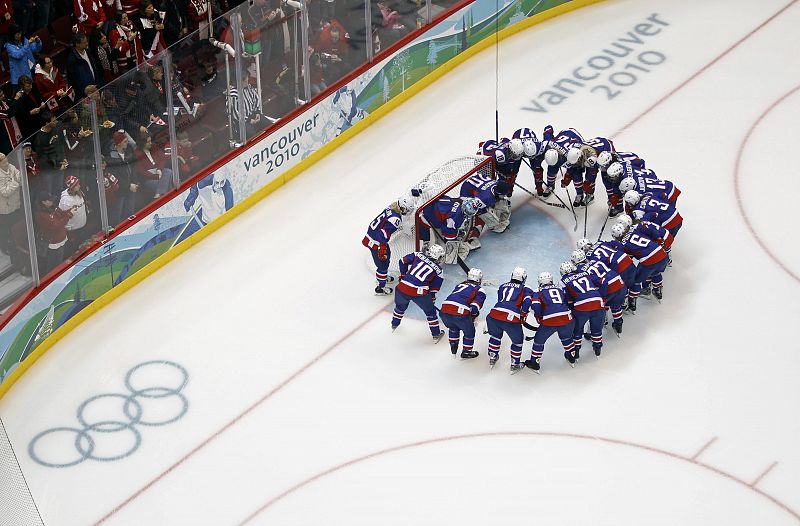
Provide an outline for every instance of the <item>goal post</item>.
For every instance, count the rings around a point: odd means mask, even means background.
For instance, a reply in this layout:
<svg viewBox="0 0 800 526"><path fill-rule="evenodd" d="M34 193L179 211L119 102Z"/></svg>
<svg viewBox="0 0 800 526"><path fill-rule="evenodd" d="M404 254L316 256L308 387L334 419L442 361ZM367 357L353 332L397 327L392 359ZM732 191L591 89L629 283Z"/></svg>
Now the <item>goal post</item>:
<svg viewBox="0 0 800 526"><path fill-rule="evenodd" d="M401 227L390 239L391 258L390 271L398 271L398 260L407 254L421 250L423 241L420 236L423 211L444 196L455 197L459 196L461 185L464 181L473 176L477 176L483 179L497 179L492 158L484 156L464 156L449 160L427 174L408 190L409 196L413 190L419 190L419 195L415 197L417 206L413 214L404 215ZM436 235L432 233L432 240Z"/></svg>

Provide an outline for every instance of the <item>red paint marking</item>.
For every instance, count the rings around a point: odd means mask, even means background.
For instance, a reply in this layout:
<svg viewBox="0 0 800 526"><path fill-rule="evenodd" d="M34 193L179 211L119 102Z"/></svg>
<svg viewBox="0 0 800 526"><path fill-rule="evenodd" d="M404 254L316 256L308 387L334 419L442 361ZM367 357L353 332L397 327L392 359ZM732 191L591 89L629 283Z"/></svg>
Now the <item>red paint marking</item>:
<svg viewBox="0 0 800 526"><path fill-rule="evenodd" d="M374 319L385 311L387 305L383 305L380 309L364 320L294 373L218 430L149 482L118 505L96 522L95 526L103 523L144 493L177 468L199 451L204 448L226 431L282 389L308 369L335 349Z"/></svg>
<svg viewBox="0 0 800 526"><path fill-rule="evenodd" d="M755 487L769 472L779 463L775 461L751 483L750 484L751 487Z"/></svg>
<svg viewBox="0 0 800 526"><path fill-rule="evenodd" d="M800 284L800 277L784 264L768 247L758 234L750 221L744 206L744 202L741 196L740 187L740 170L742 157L746 146L755 130L768 115L777 107L787 99L796 93L800 90L800 84L774 102L761 114L748 131L739 148L737 155L734 172L734 187L737 205L739 209L744 222L751 234L762 249L780 268L796 281Z"/></svg>
<svg viewBox="0 0 800 526"><path fill-rule="evenodd" d="M760 30L786 11L790 7L795 4L799 0L793 0L786 5L740 39L710 62L704 66L694 74L662 97L641 113L617 132L609 138L613 139L632 126L658 106L699 76Z"/></svg>
<svg viewBox="0 0 800 526"><path fill-rule="evenodd" d="M713 444L717 439L716 435L715 437L711 438L694 456L692 456L690 460L694 461Z"/></svg>
<svg viewBox="0 0 800 526"><path fill-rule="evenodd" d="M723 471L717 468L675 453L649 446L621 440L590 435L550 432L490 432L486 433L465 434L428 439L388 448L355 458L327 469L300 482L269 500L240 522L238 526L243 526L267 509L278 502L308 485L324 477L359 463L389 454L428 445L472 439L503 437L545 437L568 438L592 441L599 441L611 444L635 448L686 462L705 469L737 483L770 501L800 522L800 514L782 502L755 487L755 483L751 484L736 476ZM768 468L768 472L774 465Z"/></svg>

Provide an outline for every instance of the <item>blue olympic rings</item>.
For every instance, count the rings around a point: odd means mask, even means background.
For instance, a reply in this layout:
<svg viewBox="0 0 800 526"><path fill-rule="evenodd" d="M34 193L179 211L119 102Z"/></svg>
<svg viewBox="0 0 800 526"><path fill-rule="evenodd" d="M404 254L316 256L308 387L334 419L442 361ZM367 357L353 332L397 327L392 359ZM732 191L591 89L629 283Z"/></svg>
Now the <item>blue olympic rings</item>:
<svg viewBox="0 0 800 526"><path fill-rule="evenodd" d="M29 456L36 462L46 467L63 468L74 466L86 460L93 460L106 462L119 460L129 456L141 447L142 437L136 426L161 426L177 421L185 415L189 407L188 398L181 392L188 382L189 376L184 367L174 362L161 360L140 363L126 372L124 383L130 394L112 393L105 393L93 396L81 403L77 410L76 417L82 428L64 426L56 427L38 433L30 442L28 448ZM76 460L60 461L44 460L35 446L44 438L64 432L75 433L73 447L79 456ZM154 366L165 366L180 373L181 378L177 386L154 386L139 388L134 387L134 377L139 370ZM159 400L175 396L181 404L178 413L165 419L144 420L144 408L140 400ZM125 448L115 452L99 451L98 443L99 437L93 437L92 433L107 435L123 432L129 434L128 443ZM121 409L124 419L111 419L105 414L97 421L91 421L92 407L107 405L108 400L120 400ZM53 446L47 450L53 456Z"/></svg>

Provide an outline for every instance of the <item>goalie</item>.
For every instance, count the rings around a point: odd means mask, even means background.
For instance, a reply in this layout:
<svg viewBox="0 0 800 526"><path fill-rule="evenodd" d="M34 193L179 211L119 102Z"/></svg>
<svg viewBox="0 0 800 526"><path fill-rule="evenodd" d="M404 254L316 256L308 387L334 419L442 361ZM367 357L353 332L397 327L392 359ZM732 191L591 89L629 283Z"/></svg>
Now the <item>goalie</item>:
<svg viewBox="0 0 800 526"><path fill-rule="evenodd" d="M504 232L510 223L510 215L509 184L503 180L498 180L476 173L463 182L459 193L462 198L470 197L480 199L481 206L474 221L469 238L470 249L476 249L481 247L479 237L482 233L484 226L498 233Z"/></svg>
<svg viewBox="0 0 800 526"><path fill-rule="evenodd" d="M424 209L421 215L421 224L419 236L426 244L430 242L430 232L431 228L442 238L445 244L445 264L455 264L458 259L464 260L470 252L470 241L475 232L472 228L475 216L484 204L477 198L455 198L444 196Z"/></svg>

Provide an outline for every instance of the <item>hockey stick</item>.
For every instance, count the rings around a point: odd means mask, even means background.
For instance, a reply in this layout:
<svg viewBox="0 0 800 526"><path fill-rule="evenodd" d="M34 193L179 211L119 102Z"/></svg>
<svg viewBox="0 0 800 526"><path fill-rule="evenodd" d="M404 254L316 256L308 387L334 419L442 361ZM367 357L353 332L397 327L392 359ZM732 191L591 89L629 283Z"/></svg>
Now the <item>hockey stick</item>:
<svg viewBox="0 0 800 526"><path fill-rule="evenodd" d="M571 196L569 192L569 186L565 187L568 199L568 201L570 204L570 209L573 215L575 222L574 228L574 232L577 232L578 220L572 204L572 200Z"/></svg>
<svg viewBox="0 0 800 526"><path fill-rule="evenodd" d="M464 260L457 253L456 257L456 261L459 266L465 273L465 274L469 274L470 267L466 265ZM446 239L439 230L432 226L430 228L434 231L445 244L447 243ZM459 248L461 245L462 241L459 241Z"/></svg>
<svg viewBox="0 0 800 526"><path fill-rule="evenodd" d="M586 238L587 234L588 211L588 206L586 202L586 198L584 193L584 226L583 237Z"/></svg>
<svg viewBox="0 0 800 526"><path fill-rule="evenodd" d="M537 329L538 331L538 326L534 326L530 325L526 322L523 322L523 326L535 332ZM533 340L536 336L525 336L525 341L529 341ZM483 330L483 334L487 334L489 333L488 328L488 326L485 326Z"/></svg>
<svg viewBox="0 0 800 526"><path fill-rule="evenodd" d="M569 208L555 191L554 188L552 192L551 192L563 206L564 209L570 209L572 213L575 224L573 229L576 233L578 222L577 217L574 211L571 207L571 198L570 200L570 204ZM523 159L526 165L533 171L533 168L528 159L524 158ZM551 206L558 206L554 203L550 203L542 199L543 202Z"/></svg>
<svg viewBox="0 0 800 526"><path fill-rule="evenodd" d="M535 198L539 199L543 204L554 207L566 209L568 208L562 203L553 203L545 201L539 196L522 186L518 183L515 182L514 184L523 191Z"/></svg>
<svg viewBox="0 0 800 526"><path fill-rule="evenodd" d="M599 242L610 217L610 214L612 209L610 206L606 215L606 218L604 222L598 235L597 242Z"/></svg>

